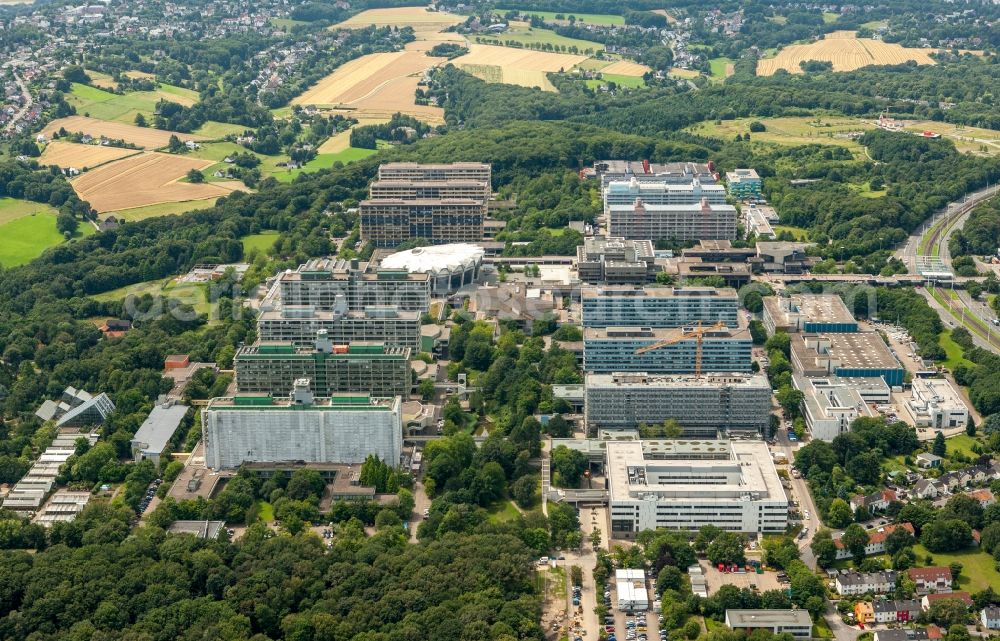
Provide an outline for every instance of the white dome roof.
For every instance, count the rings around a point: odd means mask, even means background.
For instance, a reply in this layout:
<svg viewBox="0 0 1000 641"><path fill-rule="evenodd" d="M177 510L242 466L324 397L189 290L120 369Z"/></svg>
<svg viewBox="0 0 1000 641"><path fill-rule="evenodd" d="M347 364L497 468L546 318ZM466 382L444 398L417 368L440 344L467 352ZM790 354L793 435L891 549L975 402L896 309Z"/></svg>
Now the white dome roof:
<svg viewBox="0 0 1000 641"><path fill-rule="evenodd" d="M380 267L386 269L405 269L411 273L446 274L460 273L474 267L481 262L485 253L484 249L476 245L465 243L450 244L421 247L395 253L385 258L381 263Z"/></svg>

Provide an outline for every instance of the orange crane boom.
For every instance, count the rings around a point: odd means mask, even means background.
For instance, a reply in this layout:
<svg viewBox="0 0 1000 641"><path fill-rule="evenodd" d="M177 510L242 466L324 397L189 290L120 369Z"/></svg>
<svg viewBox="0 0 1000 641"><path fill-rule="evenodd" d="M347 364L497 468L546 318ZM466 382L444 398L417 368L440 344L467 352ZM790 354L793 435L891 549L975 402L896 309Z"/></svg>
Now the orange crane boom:
<svg viewBox="0 0 1000 641"><path fill-rule="evenodd" d="M693 339L696 341L695 361L694 373L696 378L700 378L701 372L703 338L705 334L721 329L725 329L726 325L720 321L708 327L703 327L700 320L695 328L688 330L681 330L680 334L674 337L668 338L638 349L635 352L636 356L642 354L683 341Z"/></svg>

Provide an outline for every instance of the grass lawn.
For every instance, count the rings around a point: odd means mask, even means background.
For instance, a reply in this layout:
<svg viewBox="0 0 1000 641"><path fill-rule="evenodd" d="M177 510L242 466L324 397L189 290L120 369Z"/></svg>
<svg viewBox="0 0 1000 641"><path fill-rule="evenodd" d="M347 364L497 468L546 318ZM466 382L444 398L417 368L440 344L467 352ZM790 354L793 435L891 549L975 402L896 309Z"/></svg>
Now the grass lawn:
<svg viewBox="0 0 1000 641"><path fill-rule="evenodd" d="M283 18L272 18L270 21L273 26L283 30L290 31L293 27L303 25L309 24L308 22Z"/></svg>
<svg viewBox="0 0 1000 641"><path fill-rule="evenodd" d="M123 218L128 221L137 221L160 216L180 214L189 211L213 207L216 202L216 198L176 202L162 203L110 212L102 216L115 215L119 220Z"/></svg>
<svg viewBox="0 0 1000 641"><path fill-rule="evenodd" d="M829 24L836 22L839 18L840 14L832 12L823 12L823 19L824 23Z"/></svg>
<svg viewBox="0 0 1000 641"><path fill-rule="evenodd" d="M777 235L783 232L788 232L792 234L796 241L803 241L807 239L807 230L801 227L780 225L776 225L772 227Z"/></svg>
<svg viewBox="0 0 1000 641"><path fill-rule="evenodd" d="M734 63L734 60L724 57L710 59L709 61L711 72L711 77L715 80L721 81L728 77L726 70L728 65Z"/></svg>
<svg viewBox="0 0 1000 641"><path fill-rule="evenodd" d="M473 37L471 42L476 42L477 38L482 38L484 43L489 40L498 40L502 43L513 41L525 45L537 43L569 48L576 47L581 53L588 49L595 51L604 49L604 45L596 42L565 37L560 35L549 29L533 28L526 23L513 23L507 30L499 34L485 34Z"/></svg>
<svg viewBox="0 0 1000 641"><path fill-rule="evenodd" d="M612 82L621 87L636 88L644 88L646 84L642 77L628 76L613 74L602 74L601 80L593 79L586 81L587 86L591 88L596 88L606 83Z"/></svg>
<svg viewBox="0 0 1000 641"><path fill-rule="evenodd" d="M161 92L197 102L201 98L197 91L177 86L166 84L159 84L157 89Z"/></svg>
<svg viewBox="0 0 1000 641"><path fill-rule="evenodd" d="M263 253L268 253L278 236L278 232L273 230L267 230L257 234L248 235L242 238L243 248L244 254L248 253L253 250L257 250Z"/></svg>
<svg viewBox="0 0 1000 641"><path fill-rule="evenodd" d="M269 502L263 501L258 501L257 505L258 511L258 516L264 523L269 523L274 521L274 512L273 507Z"/></svg>
<svg viewBox="0 0 1000 641"><path fill-rule="evenodd" d="M495 523L505 522L514 520L518 518L520 514L515 505L509 500L504 499L491 506L488 510L489 516L489 521Z"/></svg>
<svg viewBox="0 0 1000 641"><path fill-rule="evenodd" d="M527 9L522 9L512 6L505 6L497 11L503 11L516 10L524 12L530 15L536 15L541 17L546 20L557 21L556 14L559 13L568 21L569 16L573 15L577 21L597 25L624 25L624 16L608 14L595 14L568 12L558 12L538 11Z"/></svg>
<svg viewBox="0 0 1000 641"><path fill-rule="evenodd" d="M835 637L827 622L822 617L813 626L813 638L831 639Z"/></svg>
<svg viewBox="0 0 1000 641"><path fill-rule="evenodd" d="M724 623L715 620L709 617L705 617L704 621L707 631L710 632L717 630L727 629Z"/></svg>
<svg viewBox="0 0 1000 641"><path fill-rule="evenodd" d="M848 147L857 158L863 157L863 150L857 142L846 137L846 134L872 129L874 126L859 119L840 116L808 116L802 117L758 118L742 118L718 122L706 121L688 127L687 131L699 135L731 140L738 134L748 134L750 122L758 121L765 125L766 131L749 134L752 141L787 145L824 144Z"/></svg>
<svg viewBox="0 0 1000 641"><path fill-rule="evenodd" d="M230 134L239 135L249 128L241 125L237 125L212 121L207 121L192 133L211 139L221 139Z"/></svg>
<svg viewBox="0 0 1000 641"><path fill-rule="evenodd" d="M0 267L12 267L27 263L40 255L48 248L64 242L64 236L56 229L56 218L54 210L44 205L33 203L36 213L26 213L17 218L0 224L0 238L4 238L0 245ZM80 222L76 235L78 239L95 232L92 224ZM10 210L15 209L12 204L0 209L0 220L4 219ZM0 204L3 205L9 199L3 199Z"/></svg>
<svg viewBox="0 0 1000 641"><path fill-rule="evenodd" d="M980 456L972 450L972 446L977 443L976 439L965 434L960 434L946 439L947 453L949 457L958 451L968 457L973 458Z"/></svg>
<svg viewBox="0 0 1000 641"><path fill-rule="evenodd" d="M86 85L74 83L71 92L68 97L68 102L74 106L79 114L85 114L98 119L133 124L137 114L141 113L148 119L152 117L156 103L162 98L155 91L147 92L132 92L120 95Z"/></svg>
<svg viewBox="0 0 1000 641"><path fill-rule="evenodd" d="M876 30L883 27L887 26L887 21L870 21L861 24L860 27L872 30Z"/></svg>
<svg viewBox="0 0 1000 641"><path fill-rule="evenodd" d="M922 564L927 555L933 556L934 565L947 567L954 562L961 563L963 568L959 577L957 590L974 593L990 587L995 591L1000 591L1000 574L996 571L993 558L983 550L976 548L950 553L930 553L922 545L916 544L913 549Z"/></svg>
<svg viewBox="0 0 1000 641"><path fill-rule="evenodd" d="M8 223L26 216L42 213L56 214L56 210L49 205L26 200L17 199L8 197L4 197L0 199L0 225Z"/></svg>
<svg viewBox="0 0 1000 641"><path fill-rule="evenodd" d="M368 157L375 154L377 150L350 147L340 152L328 154L319 154L300 169L284 170L277 168L270 174L279 182L292 182L300 173L312 172L330 168L337 162L348 164Z"/></svg>
<svg viewBox="0 0 1000 641"><path fill-rule="evenodd" d="M951 370L961 363L971 367L972 362L964 358L962 347L953 341L951 337L951 330L944 330L939 335L939 344L944 350L946 354L946 360L941 361L941 365Z"/></svg>
<svg viewBox="0 0 1000 641"><path fill-rule="evenodd" d="M145 294L156 295L181 303L190 304L198 314L203 314L211 316L211 306L208 302L207 295L207 285L200 283L174 283L172 278L168 278L130 285L91 296L97 301L110 301L121 300L130 295L141 296Z"/></svg>
<svg viewBox="0 0 1000 641"><path fill-rule="evenodd" d="M861 184L848 184L849 188L863 198L879 198L884 197L887 193L887 189L877 190L872 190L870 187L870 183L866 182Z"/></svg>

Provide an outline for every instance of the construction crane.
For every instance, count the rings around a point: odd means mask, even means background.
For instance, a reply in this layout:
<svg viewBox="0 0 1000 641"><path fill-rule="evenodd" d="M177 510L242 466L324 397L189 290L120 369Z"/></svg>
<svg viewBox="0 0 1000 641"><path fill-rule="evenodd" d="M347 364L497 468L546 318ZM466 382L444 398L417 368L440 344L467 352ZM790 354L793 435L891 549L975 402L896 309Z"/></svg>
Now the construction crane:
<svg viewBox="0 0 1000 641"><path fill-rule="evenodd" d="M677 335L640 348L635 351L635 355L639 355L674 344L682 341L694 339L696 344L694 374L696 378L700 378L701 374L701 369L703 338L705 334L722 329L726 327L725 323L720 321L709 327L703 327L700 320L697 325L693 329L683 330Z"/></svg>

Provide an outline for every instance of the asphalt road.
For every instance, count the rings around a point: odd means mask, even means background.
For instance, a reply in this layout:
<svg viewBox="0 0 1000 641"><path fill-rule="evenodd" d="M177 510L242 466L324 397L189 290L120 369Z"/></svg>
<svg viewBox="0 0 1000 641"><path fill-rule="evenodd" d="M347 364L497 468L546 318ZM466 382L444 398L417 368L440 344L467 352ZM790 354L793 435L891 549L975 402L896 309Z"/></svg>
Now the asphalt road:
<svg viewBox="0 0 1000 641"><path fill-rule="evenodd" d="M809 529L806 538L797 541L800 549L801 559L809 568L815 570L817 566L816 559L811 550L810 545L816 532L821 526L816 507L804 479L791 477L792 493L791 500L799 501L799 512L804 516L807 511L810 515L808 519L804 518L802 523L804 527ZM789 471L794 461L794 452L798 445L788 440L786 428L781 427L775 436L777 449L785 454L789 462Z"/></svg>

